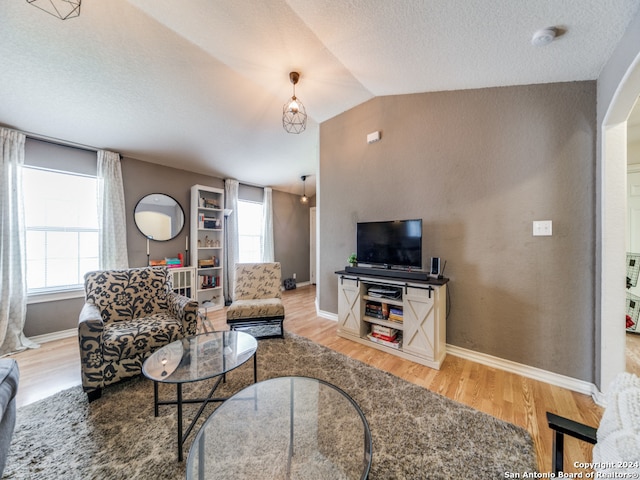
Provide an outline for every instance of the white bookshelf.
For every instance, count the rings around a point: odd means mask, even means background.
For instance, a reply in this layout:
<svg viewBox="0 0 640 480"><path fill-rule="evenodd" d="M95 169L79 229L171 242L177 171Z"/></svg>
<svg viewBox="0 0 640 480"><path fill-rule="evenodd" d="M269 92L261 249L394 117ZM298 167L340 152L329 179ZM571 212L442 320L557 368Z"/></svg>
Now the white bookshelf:
<svg viewBox="0 0 640 480"><path fill-rule="evenodd" d="M199 303L200 307L208 309L219 309L224 307L223 281L224 223L224 189L200 185L193 185L191 189L191 230L190 241L191 263L196 273L196 299Z"/></svg>

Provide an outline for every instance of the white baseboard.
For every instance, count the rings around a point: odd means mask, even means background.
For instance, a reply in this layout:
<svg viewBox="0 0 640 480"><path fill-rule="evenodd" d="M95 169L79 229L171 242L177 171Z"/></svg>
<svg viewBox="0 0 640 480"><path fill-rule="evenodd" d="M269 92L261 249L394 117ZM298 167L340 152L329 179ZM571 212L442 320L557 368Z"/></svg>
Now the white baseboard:
<svg viewBox="0 0 640 480"><path fill-rule="evenodd" d="M73 328L71 329L49 333L32 337L28 338L35 343L39 344L48 342L77 336L78 328Z"/></svg>
<svg viewBox="0 0 640 480"><path fill-rule="evenodd" d="M335 321L337 322L338 320L338 315L330 312L319 310L317 303L316 304L316 311L317 315L323 318Z"/></svg>
<svg viewBox="0 0 640 480"><path fill-rule="evenodd" d="M540 381L586 395L590 395L596 403L601 404L602 400L602 394L594 384L563 375L533 367L497 357L473 351L452 345L446 344L447 353L471 361Z"/></svg>

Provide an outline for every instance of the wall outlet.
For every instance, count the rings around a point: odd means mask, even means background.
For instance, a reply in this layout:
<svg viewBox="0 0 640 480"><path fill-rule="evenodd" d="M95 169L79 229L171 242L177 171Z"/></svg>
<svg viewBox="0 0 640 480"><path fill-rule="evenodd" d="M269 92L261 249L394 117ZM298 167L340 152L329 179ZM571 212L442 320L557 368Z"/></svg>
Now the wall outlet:
<svg viewBox="0 0 640 480"><path fill-rule="evenodd" d="M533 236L552 236L552 220L547 220L545 221L533 221Z"/></svg>
<svg viewBox="0 0 640 480"><path fill-rule="evenodd" d="M295 281L296 277L296 273L293 273L292 277Z"/></svg>

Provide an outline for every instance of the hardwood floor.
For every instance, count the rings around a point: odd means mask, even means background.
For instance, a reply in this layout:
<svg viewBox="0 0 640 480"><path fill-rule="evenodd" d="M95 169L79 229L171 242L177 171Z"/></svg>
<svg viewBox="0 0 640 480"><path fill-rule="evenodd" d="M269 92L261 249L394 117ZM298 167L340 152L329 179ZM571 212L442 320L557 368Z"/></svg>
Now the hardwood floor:
<svg viewBox="0 0 640 480"><path fill-rule="evenodd" d="M286 311L285 330L304 337L459 402L527 429L534 440L540 472L549 472L551 468L552 433L547 426L545 412L550 411L593 426L598 425L603 410L588 396L449 355L439 371L397 357L336 336L337 322L318 317L315 312L315 287L303 287L282 293ZM80 383L80 373L77 341L75 337L46 343L39 348L14 355L20 365L21 377L17 400L19 407ZM567 473L585 471L573 468L573 462L591 462L591 446L570 438L565 440L565 465ZM209 320L217 330L227 329L224 310L209 313Z"/></svg>

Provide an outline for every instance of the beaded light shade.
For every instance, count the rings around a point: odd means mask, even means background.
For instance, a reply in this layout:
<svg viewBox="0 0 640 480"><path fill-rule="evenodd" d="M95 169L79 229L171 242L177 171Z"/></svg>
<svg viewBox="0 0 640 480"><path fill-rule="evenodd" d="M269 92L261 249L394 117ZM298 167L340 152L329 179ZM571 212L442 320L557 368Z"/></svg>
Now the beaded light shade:
<svg viewBox="0 0 640 480"><path fill-rule="evenodd" d="M63 20L79 16L81 0L27 0L27 2L40 9L54 16Z"/></svg>
<svg viewBox="0 0 640 480"><path fill-rule="evenodd" d="M298 82L300 76L298 72L290 72L289 76L290 80L293 85L293 96L283 107L283 112L282 121L284 129L289 133L299 134L306 129L307 117L306 110L303 104L295 95L295 86Z"/></svg>

